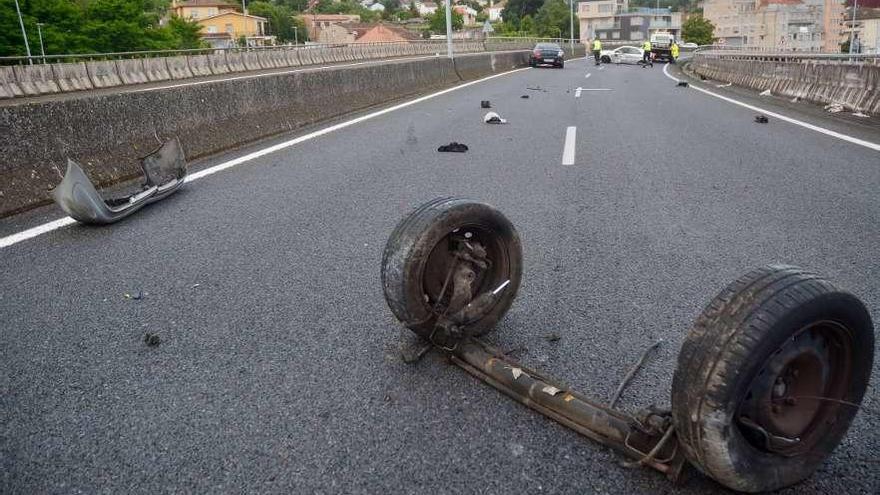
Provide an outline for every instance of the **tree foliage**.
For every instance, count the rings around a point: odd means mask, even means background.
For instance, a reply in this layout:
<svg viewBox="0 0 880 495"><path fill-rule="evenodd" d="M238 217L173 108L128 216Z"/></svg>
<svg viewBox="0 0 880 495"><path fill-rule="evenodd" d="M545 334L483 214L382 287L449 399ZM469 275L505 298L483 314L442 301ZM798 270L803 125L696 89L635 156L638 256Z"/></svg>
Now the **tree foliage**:
<svg viewBox="0 0 880 495"><path fill-rule="evenodd" d="M714 26L712 22L698 15L693 15L686 20L682 26L682 38L687 42L692 42L701 45L711 44L714 40Z"/></svg>
<svg viewBox="0 0 880 495"><path fill-rule="evenodd" d="M535 18L535 34L542 37L553 37L570 38L571 18L570 6L563 0L546 0L543 6L539 9ZM575 33L577 33L579 26L579 22L575 22Z"/></svg>
<svg viewBox="0 0 880 495"><path fill-rule="evenodd" d="M21 11L32 55L39 55L39 41L37 22L42 23L43 43L47 54L89 53L196 48L201 46L198 23L172 18L163 26L159 21L165 14L167 2L152 0L92 0L84 1L62 0L20 0ZM0 0L0 56L18 56L26 54L23 40L13 0Z"/></svg>
<svg viewBox="0 0 880 495"><path fill-rule="evenodd" d="M429 30L435 33L442 34L446 34L446 12L445 7L440 7L428 18L429 22ZM464 24L463 15L454 11L453 10L451 18L452 27L453 31L460 31Z"/></svg>
<svg viewBox="0 0 880 495"><path fill-rule="evenodd" d="M501 14L505 22L509 22L518 29L521 29L521 22L524 16L534 17L537 13L544 3L544 0L509 0Z"/></svg>

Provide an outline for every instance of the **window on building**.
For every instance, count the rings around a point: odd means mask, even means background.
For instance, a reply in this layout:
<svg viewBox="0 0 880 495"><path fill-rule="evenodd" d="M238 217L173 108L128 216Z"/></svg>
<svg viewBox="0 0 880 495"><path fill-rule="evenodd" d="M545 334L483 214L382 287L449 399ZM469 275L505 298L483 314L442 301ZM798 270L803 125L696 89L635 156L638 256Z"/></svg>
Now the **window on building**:
<svg viewBox="0 0 880 495"><path fill-rule="evenodd" d="M198 9L192 9L190 13L190 17L193 19L197 19L199 18L199 14Z"/></svg>
<svg viewBox="0 0 880 495"><path fill-rule="evenodd" d="M607 39L607 32L603 32L599 33L599 38L602 39Z"/></svg>
<svg viewBox="0 0 880 495"><path fill-rule="evenodd" d="M213 26L213 25L207 27L207 32L210 33L217 33L217 26Z"/></svg>
<svg viewBox="0 0 880 495"><path fill-rule="evenodd" d="M630 25L633 26L641 26L643 23L643 18L641 17L631 17L630 20Z"/></svg>
<svg viewBox="0 0 880 495"><path fill-rule="evenodd" d="M612 32L612 39L616 39L614 40L620 39L620 33L619 31L616 31Z"/></svg>
<svg viewBox="0 0 880 495"><path fill-rule="evenodd" d="M644 39L644 34L640 31L632 31L630 37L631 40L638 41Z"/></svg>
<svg viewBox="0 0 880 495"><path fill-rule="evenodd" d="M233 24L229 23L228 22L225 26L225 29L227 33L234 33L234 28Z"/></svg>
<svg viewBox="0 0 880 495"><path fill-rule="evenodd" d="M609 13L613 11L614 6L610 4L600 4L599 7L598 11L601 13Z"/></svg>
<svg viewBox="0 0 880 495"><path fill-rule="evenodd" d="M209 16L218 14L218 9L215 7L213 7L208 9L208 14Z"/></svg>

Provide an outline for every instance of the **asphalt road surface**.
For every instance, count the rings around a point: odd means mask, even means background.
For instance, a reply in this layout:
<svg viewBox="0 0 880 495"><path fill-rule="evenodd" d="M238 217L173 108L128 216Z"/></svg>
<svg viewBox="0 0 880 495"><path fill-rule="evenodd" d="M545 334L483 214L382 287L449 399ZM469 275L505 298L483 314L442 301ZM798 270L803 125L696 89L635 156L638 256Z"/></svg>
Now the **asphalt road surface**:
<svg viewBox="0 0 880 495"><path fill-rule="evenodd" d="M607 399L644 349L660 338L665 342L622 397L624 410L667 404L679 346L693 320L716 291L752 267L780 261L820 271L861 297L880 320L880 152L774 119L764 126L753 122L755 112L689 89L678 88L660 68L602 67L571 60L564 70L529 69L478 83L289 147L191 183L175 195L112 227L70 226L1 249L0 350L0 493L57 493L277 492L286 493L720 493L720 486L699 474L677 487L653 471L619 467L620 456L511 401L433 353L415 365L402 364L398 350L415 342L394 320L383 299L378 272L384 242L399 219L421 203L441 195L465 196L493 203L515 223L524 242L525 272L519 298L490 340L504 349L526 347L517 356L599 399ZM874 364L874 380L847 438L817 474L785 494L880 492L880 364ZM59 214L51 208L4 222L3 235ZM880 142L875 126L827 119L828 126ZM479 100L489 100L508 125L483 125ZM454 140L469 145L467 154L438 153L435 148ZM203 169L265 145L194 164ZM158 334L162 344L150 348L142 341L146 332Z"/></svg>

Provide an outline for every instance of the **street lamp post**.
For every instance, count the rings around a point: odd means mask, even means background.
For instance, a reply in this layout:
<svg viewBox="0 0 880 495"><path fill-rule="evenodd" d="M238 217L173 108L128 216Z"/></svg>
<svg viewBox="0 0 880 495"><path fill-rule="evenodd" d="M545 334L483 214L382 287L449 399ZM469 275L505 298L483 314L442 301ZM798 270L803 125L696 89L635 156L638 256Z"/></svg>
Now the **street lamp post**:
<svg viewBox="0 0 880 495"><path fill-rule="evenodd" d="M18 0L14 0L17 13L23 37L29 64L34 64L31 58L31 54L22 16L19 5Z"/></svg>
<svg viewBox="0 0 880 495"><path fill-rule="evenodd" d="M299 45L298 44L298 26L293 26L295 35L295 44Z"/></svg>
<svg viewBox="0 0 880 495"><path fill-rule="evenodd" d="M569 0L570 4L570 44L572 51L574 48L574 32L573 28L574 10L574 6L575 0Z"/></svg>
<svg viewBox="0 0 880 495"><path fill-rule="evenodd" d="M858 0L854 0L853 5L853 11L852 15L851 28L849 48L849 53L851 56L854 52L854 45L855 23L856 18L857 4Z"/></svg>
<svg viewBox="0 0 880 495"><path fill-rule="evenodd" d="M452 27L451 0L446 0L446 26L447 48L447 54L448 58L453 59Z"/></svg>
<svg viewBox="0 0 880 495"><path fill-rule="evenodd" d="M41 27L45 25L44 23L36 23L38 29L38 33L40 45L42 59L42 63L45 64L46 63L44 45L41 31Z"/></svg>

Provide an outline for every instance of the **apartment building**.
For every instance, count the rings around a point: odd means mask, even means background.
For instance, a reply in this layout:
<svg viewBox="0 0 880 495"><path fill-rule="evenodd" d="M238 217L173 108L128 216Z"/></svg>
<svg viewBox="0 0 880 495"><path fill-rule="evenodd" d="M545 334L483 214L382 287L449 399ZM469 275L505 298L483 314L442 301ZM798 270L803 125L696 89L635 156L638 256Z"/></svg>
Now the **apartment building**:
<svg viewBox="0 0 880 495"><path fill-rule="evenodd" d="M577 14L580 24L581 40L585 42L596 37L604 41L641 41L649 38L652 33L660 31L669 32L680 38L682 18L681 13L673 12L666 8L660 9L640 8L630 11L627 0L588 0L579 3Z"/></svg>
<svg viewBox="0 0 880 495"><path fill-rule="evenodd" d="M704 0L704 16L716 26L715 35L721 43L733 46L742 46L789 51L835 52L839 50L844 8L843 0Z"/></svg>

